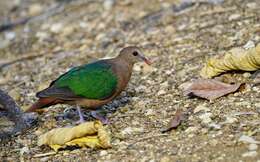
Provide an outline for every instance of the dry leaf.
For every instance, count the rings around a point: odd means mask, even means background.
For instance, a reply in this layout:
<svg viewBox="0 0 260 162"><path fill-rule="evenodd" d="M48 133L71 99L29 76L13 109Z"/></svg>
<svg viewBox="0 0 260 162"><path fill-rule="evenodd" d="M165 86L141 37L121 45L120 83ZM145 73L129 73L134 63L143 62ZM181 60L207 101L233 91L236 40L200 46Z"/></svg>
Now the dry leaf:
<svg viewBox="0 0 260 162"><path fill-rule="evenodd" d="M97 121L93 122L86 122L75 127L59 128L54 129L40 136L38 140L38 144L39 146L44 145L48 145L57 152L59 148L64 148L68 146L90 147L93 148L107 148L111 147L110 140L110 138L108 134L100 121Z"/></svg>
<svg viewBox="0 0 260 162"><path fill-rule="evenodd" d="M200 74L203 78L211 78L225 72L233 70L253 71L260 69L260 44L259 44L254 48L250 48L252 49L247 50L240 48L234 48L227 52L225 54L224 58L218 59L214 58L210 59L201 71Z"/></svg>
<svg viewBox="0 0 260 162"><path fill-rule="evenodd" d="M230 93L237 91L241 84L228 84L212 79L197 79L199 80L195 80L189 87L185 87L184 90L184 94L187 95L192 95L211 100L221 97Z"/></svg>
<svg viewBox="0 0 260 162"><path fill-rule="evenodd" d="M177 110L173 118L168 125L166 129L165 129L160 132L164 133L173 129L177 128L181 123L181 122L185 120L186 118L185 114L180 110Z"/></svg>

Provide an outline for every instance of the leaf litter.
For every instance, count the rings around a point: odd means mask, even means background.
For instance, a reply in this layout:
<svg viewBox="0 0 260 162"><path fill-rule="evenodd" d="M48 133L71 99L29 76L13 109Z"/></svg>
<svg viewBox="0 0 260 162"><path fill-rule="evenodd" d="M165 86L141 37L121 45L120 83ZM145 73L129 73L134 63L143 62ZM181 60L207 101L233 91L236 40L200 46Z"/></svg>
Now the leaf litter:
<svg viewBox="0 0 260 162"><path fill-rule="evenodd" d="M213 100L226 95L233 92L237 91L241 85L241 83L232 84L228 84L212 79L199 79L194 81L190 84L186 84L189 86L183 87L184 95L191 96L195 96L207 99L208 100Z"/></svg>

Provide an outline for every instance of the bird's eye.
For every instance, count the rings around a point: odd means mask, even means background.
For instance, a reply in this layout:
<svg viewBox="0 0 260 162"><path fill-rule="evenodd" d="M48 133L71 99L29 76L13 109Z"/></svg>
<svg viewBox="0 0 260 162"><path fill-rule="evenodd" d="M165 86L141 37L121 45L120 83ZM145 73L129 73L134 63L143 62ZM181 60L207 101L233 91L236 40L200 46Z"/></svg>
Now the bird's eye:
<svg viewBox="0 0 260 162"><path fill-rule="evenodd" d="M138 54L137 50L136 52L135 50L132 54L135 56L139 55Z"/></svg>

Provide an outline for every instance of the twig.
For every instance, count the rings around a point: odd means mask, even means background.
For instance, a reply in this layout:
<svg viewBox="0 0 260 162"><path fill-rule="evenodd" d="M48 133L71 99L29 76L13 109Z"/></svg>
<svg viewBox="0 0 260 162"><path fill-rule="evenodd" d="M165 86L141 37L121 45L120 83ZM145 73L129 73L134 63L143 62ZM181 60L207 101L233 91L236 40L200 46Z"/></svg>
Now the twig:
<svg viewBox="0 0 260 162"><path fill-rule="evenodd" d="M34 158L38 158L48 156L58 154L55 152L49 152L47 153L37 154L32 157Z"/></svg>
<svg viewBox="0 0 260 162"><path fill-rule="evenodd" d="M22 61L30 59L32 59L43 56L45 54L43 53L41 54L30 54L16 58L5 62L1 64L0 65L0 69L1 69L12 64Z"/></svg>

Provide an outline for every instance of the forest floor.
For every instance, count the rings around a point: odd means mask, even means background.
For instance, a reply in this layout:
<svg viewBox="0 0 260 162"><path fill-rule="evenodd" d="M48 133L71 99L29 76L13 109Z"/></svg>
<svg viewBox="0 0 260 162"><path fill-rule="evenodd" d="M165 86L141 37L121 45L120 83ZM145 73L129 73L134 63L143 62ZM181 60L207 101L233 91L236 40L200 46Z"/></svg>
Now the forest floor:
<svg viewBox="0 0 260 162"><path fill-rule="evenodd" d="M11 22L27 21L11 29L0 31L0 63L11 63L0 68L0 89L8 92L23 109L27 107L36 100L35 93L47 86L53 80L73 66L80 65L104 57L109 57L117 55L120 49L128 45L137 45L143 48L145 55L153 60L153 65L149 67L140 63L135 66L133 74L127 89L114 101L103 108L111 122L107 127L112 137L112 148L105 150L85 148L77 148L70 150L62 150L55 154L38 157L34 156L44 153L52 152L51 148L37 146L37 137L42 134L54 128L71 125L78 119L64 116L64 109L74 107L66 105L56 105L48 108L46 113L40 114L37 124L25 133L11 139L0 146L0 161L144 161L156 162L187 161L260 162L260 152L259 145L238 141L244 136L260 141L260 86L252 83L251 73L245 72L229 74L238 81L246 83L246 89L211 101L198 98L191 98L184 96L182 91L179 87L183 83L200 77L199 72L208 58L220 54L234 47L241 47L251 40L256 44L260 42L260 0L251 0L197 1L186 6L182 3L169 0L138 0L134 1L126 0L96 0L28 0L24 1L4 0L0 2L0 25ZM176 129L162 134L161 129L165 128L178 109L189 112L189 118Z"/></svg>

